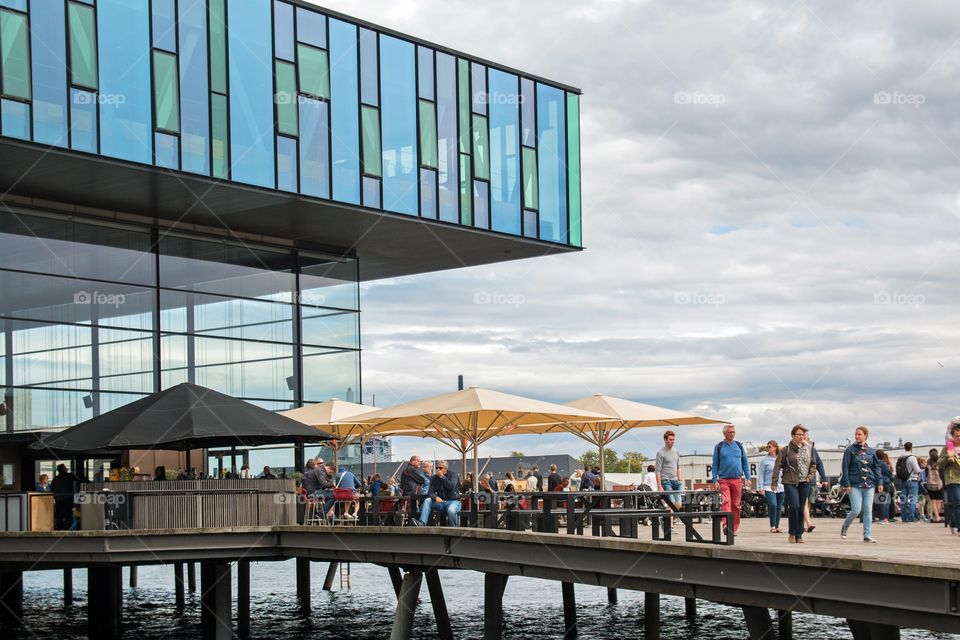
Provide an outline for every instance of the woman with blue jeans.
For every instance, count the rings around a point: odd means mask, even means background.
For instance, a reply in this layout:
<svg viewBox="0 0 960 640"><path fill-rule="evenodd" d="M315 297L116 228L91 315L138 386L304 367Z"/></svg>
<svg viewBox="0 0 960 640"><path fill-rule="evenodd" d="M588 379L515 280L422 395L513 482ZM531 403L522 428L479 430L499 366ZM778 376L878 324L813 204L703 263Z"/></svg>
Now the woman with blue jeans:
<svg viewBox="0 0 960 640"><path fill-rule="evenodd" d="M863 514L863 542L872 543L876 542L871 536L873 498L876 490L882 492L884 488L881 464L874 451L866 442L869 431L866 426L858 426L855 431L855 442L844 451L842 462L840 483L850 497L851 509L842 526L841 538L846 539L848 529L853 520Z"/></svg>
<svg viewBox="0 0 960 640"><path fill-rule="evenodd" d="M775 491L782 481L789 525L789 543L803 543L802 537L804 532L803 507L807 500L813 478L816 473L816 463L812 448L806 441L807 428L799 424L791 429L791 441L780 450L772 471L771 488Z"/></svg>
<svg viewBox="0 0 960 640"><path fill-rule="evenodd" d="M780 448L776 441L772 440L767 443L768 455L761 461L758 472L758 478L761 495L766 497L771 533L781 533L779 526L784 500L782 485L779 491L774 491L771 487L774 467Z"/></svg>

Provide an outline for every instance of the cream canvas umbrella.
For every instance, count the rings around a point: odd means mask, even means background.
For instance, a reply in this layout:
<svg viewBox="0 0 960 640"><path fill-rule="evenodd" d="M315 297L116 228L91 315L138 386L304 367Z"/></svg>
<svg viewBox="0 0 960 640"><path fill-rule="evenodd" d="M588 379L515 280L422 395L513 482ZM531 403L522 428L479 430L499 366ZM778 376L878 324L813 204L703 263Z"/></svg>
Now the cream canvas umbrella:
<svg viewBox="0 0 960 640"><path fill-rule="evenodd" d="M564 406L613 416L615 420L604 422L566 422L549 429L553 431L561 429L574 434L598 447L602 478L605 471L604 450L607 445L633 428L656 427L672 427L715 424L727 424L728 421L701 417L665 408L610 396L600 393L570 402Z"/></svg>
<svg viewBox="0 0 960 640"><path fill-rule="evenodd" d="M376 410L376 407L333 399L327 401L290 410L280 414L333 435L334 439L323 444L332 450L334 458L334 467L338 468L338 454L340 449L351 444L365 441L369 436L370 426L362 424L339 424L335 422Z"/></svg>
<svg viewBox="0 0 960 640"><path fill-rule="evenodd" d="M403 404L343 420L339 424L365 424L371 427L371 433L390 433L394 435L421 435L434 438L460 452L465 462L467 450L473 450L474 491L478 485L478 446L494 437L510 433L524 425L578 424L582 421L608 421L614 416L579 408L551 403L490 390L472 387L469 389L447 393Z"/></svg>

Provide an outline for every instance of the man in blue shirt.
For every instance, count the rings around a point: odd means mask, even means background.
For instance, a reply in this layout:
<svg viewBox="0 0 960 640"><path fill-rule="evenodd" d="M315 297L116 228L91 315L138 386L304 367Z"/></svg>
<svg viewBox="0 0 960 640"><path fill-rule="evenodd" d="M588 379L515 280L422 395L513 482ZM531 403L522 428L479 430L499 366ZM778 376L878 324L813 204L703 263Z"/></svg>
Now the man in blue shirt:
<svg viewBox="0 0 960 640"><path fill-rule="evenodd" d="M731 424L727 424L723 430L724 440L717 444L713 453L711 480L715 488L721 492L721 511L733 511L734 533L736 534L740 526L741 502L744 478L749 482L751 478L748 459L742 444L735 440L735 427Z"/></svg>
<svg viewBox="0 0 960 640"><path fill-rule="evenodd" d="M430 480L427 496L422 505L420 519L413 524L420 525L425 525L429 520L430 513L435 510L446 512L448 525L452 527L458 527L459 513L462 507L459 497L458 478L455 474L448 474L448 464L444 461L437 461L435 467L435 474Z"/></svg>

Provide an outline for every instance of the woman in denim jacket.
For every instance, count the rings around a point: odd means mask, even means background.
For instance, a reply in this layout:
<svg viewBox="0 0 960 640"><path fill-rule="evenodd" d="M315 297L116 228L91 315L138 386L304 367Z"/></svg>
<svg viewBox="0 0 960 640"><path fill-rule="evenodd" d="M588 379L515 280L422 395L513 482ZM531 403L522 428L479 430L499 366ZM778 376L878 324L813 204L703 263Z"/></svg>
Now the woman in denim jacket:
<svg viewBox="0 0 960 640"><path fill-rule="evenodd" d="M882 469L874 451L866 442L869 431L866 426L857 426L855 433L855 443L850 445L843 454L840 483L850 497L851 509L842 526L841 537L846 540L848 529L853 520L863 513L863 541L869 543L877 542L871 537L872 509L875 490L882 493L884 487Z"/></svg>
<svg viewBox="0 0 960 640"><path fill-rule="evenodd" d="M771 488L772 483L773 471L780 448L776 441L770 440L767 444L768 455L761 461L758 471L759 493L766 497L771 533L780 533L779 525L784 501L784 495L782 485L776 491Z"/></svg>

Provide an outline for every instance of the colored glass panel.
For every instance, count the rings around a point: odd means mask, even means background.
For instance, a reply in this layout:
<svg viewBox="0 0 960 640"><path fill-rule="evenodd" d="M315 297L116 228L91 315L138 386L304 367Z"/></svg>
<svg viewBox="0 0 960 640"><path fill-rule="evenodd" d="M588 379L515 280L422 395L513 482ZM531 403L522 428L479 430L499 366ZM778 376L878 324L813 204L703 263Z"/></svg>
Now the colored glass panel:
<svg viewBox="0 0 960 640"><path fill-rule="evenodd" d="M533 80L521 78L521 109L522 131L522 144L529 146L536 146L535 84Z"/></svg>
<svg viewBox="0 0 960 640"><path fill-rule="evenodd" d="M424 100L419 100L419 123L421 158L421 165L432 168L437 168L437 133L436 110L434 103Z"/></svg>
<svg viewBox="0 0 960 640"><path fill-rule="evenodd" d="M27 12L27 0L0 0L0 7L4 7L16 10L23 12Z"/></svg>
<svg viewBox="0 0 960 640"><path fill-rule="evenodd" d="M209 44L210 52L211 90L220 93L227 93L227 61L226 56L227 34L225 19L225 0L209 0Z"/></svg>
<svg viewBox="0 0 960 640"><path fill-rule="evenodd" d="M93 7L69 1L68 6L70 46L70 60L71 82L76 85L94 89L98 87L96 28Z"/></svg>
<svg viewBox="0 0 960 640"><path fill-rule="evenodd" d="M173 169L178 169L179 143L179 139L175 136L158 132L155 135L154 149L155 157L155 162L157 166Z"/></svg>
<svg viewBox="0 0 960 640"><path fill-rule="evenodd" d="M469 91L469 65L467 61L462 59L458 59L458 81L459 141L459 149L460 153L470 153L471 149L471 114Z"/></svg>
<svg viewBox="0 0 960 640"><path fill-rule="evenodd" d="M179 36L180 96L181 150L181 170L206 175L210 175L210 99L208 73L207 38L207 5L205 0L178 0Z"/></svg>
<svg viewBox="0 0 960 640"><path fill-rule="evenodd" d="M332 193L335 200L356 204L360 204L360 125L357 115L360 108L357 51L357 29L354 25L332 18L328 21L331 68L330 72L331 92L331 147L333 174Z"/></svg>
<svg viewBox="0 0 960 640"><path fill-rule="evenodd" d="M275 185L274 117L273 100L272 46L269 37L264 37L264 26L271 24L271 0L228 0L230 27L228 33L229 59L228 63L230 94L230 142L231 178L236 181L271 188Z"/></svg>
<svg viewBox="0 0 960 640"><path fill-rule="evenodd" d="M276 91L277 119L278 129L282 133L294 136L298 136L297 94L295 65L277 59L276 63Z"/></svg>
<svg viewBox="0 0 960 640"><path fill-rule="evenodd" d="M472 177L471 158L467 155L460 155L460 162L459 184L460 200L460 223L466 225L472 224Z"/></svg>
<svg viewBox="0 0 960 640"><path fill-rule="evenodd" d="M97 101L94 93L78 89L71 89L70 102L70 129L69 133L71 149L92 153L96 153L98 136L97 123Z"/></svg>
<svg viewBox="0 0 960 640"><path fill-rule="evenodd" d="M299 74L299 87L301 92L321 98L329 99L330 94L329 83L328 60L327 52L307 45L298 44L298 62L297 67Z"/></svg>
<svg viewBox="0 0 960 640"><path fill-rule="evenodd" d="M473 180L474 212L474 226L481 228L490 229L489 212L489 187L488 183L477 180Z"/></svg>
<svg viewBox="0 0 960 640"><path fill-rule="evenodd" d="M582 246L581 214L581 167L580 144L580 114L579 95L567 93L567 162L568 176L570 245Z"/></svg>
<svg viewBox="0 0 960 640"><path fill-rule="evenodd" d="M97 28L99 77L100 131L100 153L112 157L149 164L153 162L153 100L151 88L150 15L148 0L100 0L97 5Z"/></svg>
<svg viewBox="0 0 960 640"><path fill-rule="evenodd" d="M283 190L291 192L297 192L298 158L297 160L297 141L293 139L282 136L277 136L277 188Z"/></svg>
<svg viewBox="0 0 960 640"><path fill-rule="evenodd" d="M457 110L456 62L453 56L438 52L436 56L437 113L438 127L438 175L439 197L439 219L450 222L458 222L458 189Z"/></svg>
<svg viewBox="0 0 960 640"><path fill-rule="evenodd" d="M566 181L565 108L564 91L537 83L538 167L540 209L539 214L540 238L557 242L565 242L567 231Z"/></svg>
<svg viewBox="0 0 960 640"><path fill-rule="evenodd" d="M229 172L228 107L226 95L212 94L211 99L212 133L212 144L213 176L219 178L229 178Z"/></svg>
<svg viewBox="0 0 960 640"><path fill-rule="evenodd" d="M154 60L154 92L156 123L158 129L174 132L179 132L179 106L177 66L176 57L171 54L155 50L153 54Z"/></svg>
<svg viewBox="0 0 960 640"><path fill-rule="evenodd" d="M30 99L31 93L30 66L27 21L26 15L6 10L0 10L0 65L2 69L2 95Z"/></svg>
<svg viewBox="0 0 960 640"><path fill-rule="evenodd" d="M284 2L274 1L274 44L276 57L293 62L295 53L294 46L294 17L293 6Z"/></svg>
<svg viewBox="0 0 960 640"><path fill-rule="evenodd" d="M536 238L538 231L538 215L537 211L529 210L524 210L523 215L524 224L523 229L523 235L526 237Z"/></svg>
<svg viewBox="0 0 960 640"><path fill-rule="evenodd" d="M175 4L174 0L151 0L153 47L176 53L176 33Z"/></svg>
<svg viewBox="0 0 960 640"><path fill-rule="evenodd" d="M329 198L329 150L328 103L301 96L299 106L300 128L300 167L301 193L323 198Z"/></svg>
<svg viewBox="0 0 960 640"><path fill-rule="evenodd" d="M381 95L381 135L383 151L383 208L389 211L413 215L418 213L418 197L417 104L416 89L415 48L412 43L389 36L380 36Z"/></svg>
<svg viewBox="0 0 960 640"><path fill-rule="evenodd" d="M361 99L363 103L375 106L379 105L378 55L377 34L369 29L360 28L359 34L361 69Z"/></svg>
<svg viewBox="0 0 960 640"><path fill-rule="evenodd" d="M21 102L3 99L0 103L0 132L4 136L28 140L30 139L30 105Z"/></svg>
<svg viewBox="0 0 960 640"><path fill-rule="evenodd" d="M67 102L66 45L65 17L62 0L32 0L32 14L43 16L43 19L34 20L31 25L33 116L33 140L40 143L66 147L69 143Z"/></svg>
<svg viewBox="0 0 960 640"><path fill-rule="evenodd" d="M322 14L306 9L302 7L298 7L296 24L298 41L325 49L327 47L326 30L326 17Z"/></svg>
<svg viewBox="0 0 960 640"><path fill-rule="evenodd" d="M380 179L374 177L364 176L362 180L363 202L364 206L378 209L381 208L380 187Z"/></svg>
<svg viewBox="0 0 960 640"><path fill-rule="evenodd" d="M420 190L421 208L420 215L426 218L437 219L437 175L435 171L427 168L420 168Z"/></svg>
<svg viewBox="0 0 960 640"><path fill-rule="evenodd" d="M474 170L474 177L484 179L489 179L489 162L488 158L489 150L489 134L486 116L477 115L473 115L472 121Z"/></svg>
<svg viewBox="0 0 960 640"><path fill-rule="evenodd" d="M486 66L471 61L470 67L472 99L472 108L474 113L483 114L487 114L487 104L488 100L487 91Z"/></svg>
<svg viewBox="0 0 960 640"><path fill-rule="evenodd" d="M522 153L523 171L523 207L530 209L539 209L539 204L538 182L537 175L537 157L536 150L525 146Z"/></svg>
<svg viewBox="0 0 960 640"><path fill-rule="evenodd" d="M361 111L363 138L363 167L365 175L382 176L382 162L380 132L379 110L373 107L363 106Z"/></svg>
<svg viewBox="0 0 960 640"><path fill-rule="evenodd" d="M418 96L423 99L434 100L434 53L432 49L418 46L417 51Z"/></svg>
<svg viewBox="0 0 960 640"><path fill-rule="evenodd" d="M491 228L498 231L520 235L521 230L520 157L519 81L517 76L491 68L489 72L490 95L494 98L489 104L490 144L490 178Z"/></svg>

